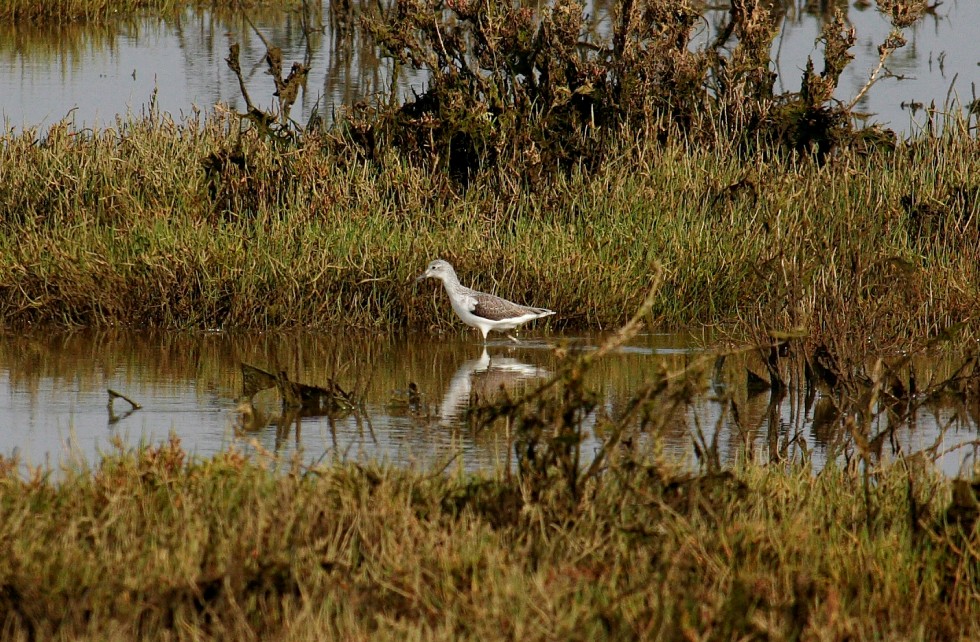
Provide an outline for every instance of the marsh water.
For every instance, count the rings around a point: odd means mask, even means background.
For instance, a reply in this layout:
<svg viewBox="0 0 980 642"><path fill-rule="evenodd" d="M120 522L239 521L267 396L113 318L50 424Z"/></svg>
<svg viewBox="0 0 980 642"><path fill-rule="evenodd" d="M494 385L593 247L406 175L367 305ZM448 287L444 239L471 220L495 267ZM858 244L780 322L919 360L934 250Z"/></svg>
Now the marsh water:
<svg viewBox="0 0 980 642"><path fill-rule="evenodd" d="M242 16L197 7L172 17L123 16L108 25L45 27L0 25L0 120L9 128L49 126L66 118L77 127L114 126L116 115L145 112L149 105L176 118L220 104L244 112L238 81L224 62L230 43L240 43L242 66L252 99L261 107L273 108L273 89L263 63L265 46ZM283 50L285 62L309 60L312 67L309 80L291 116L302 124L315 109L328 119L347 104L393 93L401 99L425 90L426 74L402 69L392 87L392 64L356 26L362 3L322 1L322 9L310 22L323 27L306 33L298 11L251 10L251 21L266 39ZM890 58L883 77L858 103L855 111L904 134L918 131L926 124L931 103L941 110L948 104L968 105L976 96L976 81L980 79L980 52L975 45L974 27L980 20L980 4L971 0L946 0L905 33L909 43ZM822 64L816 38L835 9L842 9L857 32L853 63L846 68L836 97L846 103L859 94L878 62L878 48L891 27L869 0L835 2L784 0L773 3L781 17L781 31L773 45L774 70L778 75L776 91L797 91L808 55L814 57L818 70ZM612 4L605 0L593 0L584 4L594 30L593 40L609 36ZM706 19L695 36L695 46L710 41L727 18L727 3L719 3L706 11Z"/></svg>
<svg viewBox="0 0 980 642"><path fill-rule="evenodd" d="M49 332L0 336L0 454L18 456L23 465L45 465L57 470L62 464L97 461L100 454L122 445L158 444L175 435L190 452L203 457L230 447L272 453L287 459L298 453L308 463L326 460L384 461L400 465L463 467L468 470L499 470L513 465L511 436L506 425L476 426L466 409L491 401L502 389L515 396L542 382L557 370L563 353L594 349L600 336L529 336L518 346L504 338L484 346L475 334L385 336L312 333L178 333L91 330L67 333ZM694 444L698 427L711 440L717 434L719 456L729 464L745 454L765 461L809 458L818 469L829 456L839 457L842 435L830 399L818 395L805 403L796 394L774 399L768 391L751 392L738 381L741 364L724 375L714 365L704 370L699 394L674 409L659 439L665 455L682 465L695 466ZM676 371L707 355L705 337L682 334L642 334L623 348L601 360L590 371L587 386L597 394L597 409L584 419L583 459L588 460L603 443L594 429L599 416L618 417L639 385L661 370ZM951 476L975 460L974 446L962 446L976 440L978 409L951 398L923 405L910 418L894 424L882 456L913 453L934 446L940 467ZM243 396L242 363L285 374L292 381L323 387L331 380L358 401L354 410L283 417L280 399L274 388L256 393L248 404ZM122 397L110 401L109 388L141 405L135 412ZM888 420L883 413L874 430L881 431Z"/></svg>

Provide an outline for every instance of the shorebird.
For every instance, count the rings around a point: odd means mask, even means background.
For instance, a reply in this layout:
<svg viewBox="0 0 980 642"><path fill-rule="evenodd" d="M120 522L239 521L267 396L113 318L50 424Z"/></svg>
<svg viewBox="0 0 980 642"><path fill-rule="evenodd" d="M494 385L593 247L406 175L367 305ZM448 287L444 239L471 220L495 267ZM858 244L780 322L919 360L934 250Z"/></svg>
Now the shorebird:
<svg viewBox="0 0 980 642"><path fill-rule="evenodd" d="M491 294L481 292L462 286L452 265L445 260L437 259L428 264L426 271L415 280L420 281L427 278L436 278L442 281L454 311L464 323L481 331L485 342L489 331L494 330L504 332L514 329L526 322L555 314L551 310L520 305ZM519 341L508 333L506 336L515 342Z"/></svg>

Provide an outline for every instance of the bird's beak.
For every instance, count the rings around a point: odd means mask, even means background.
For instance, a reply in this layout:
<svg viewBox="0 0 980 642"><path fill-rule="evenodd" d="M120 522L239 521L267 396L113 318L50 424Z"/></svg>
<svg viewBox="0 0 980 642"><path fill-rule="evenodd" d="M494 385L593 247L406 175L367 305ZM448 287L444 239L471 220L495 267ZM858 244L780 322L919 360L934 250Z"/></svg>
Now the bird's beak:
<svg viewBox="0 0 980 642"><path fill-rule="evenodd" d="M417 282L419 282L427 278L427 273L423 273L414 280Z"/></svg>

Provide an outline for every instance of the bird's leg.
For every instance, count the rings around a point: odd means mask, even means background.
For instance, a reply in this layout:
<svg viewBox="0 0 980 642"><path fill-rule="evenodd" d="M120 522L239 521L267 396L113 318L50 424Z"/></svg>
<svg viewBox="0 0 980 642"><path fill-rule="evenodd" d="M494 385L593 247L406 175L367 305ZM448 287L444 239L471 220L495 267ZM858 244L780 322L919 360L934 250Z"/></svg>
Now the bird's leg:
<svg viewBox="0 0 980 642"><path fill-rule="evenodd" d="M521 344L521 341L512 334L509 333L505 335L509 338L509 339L518 344Z"/></svg>

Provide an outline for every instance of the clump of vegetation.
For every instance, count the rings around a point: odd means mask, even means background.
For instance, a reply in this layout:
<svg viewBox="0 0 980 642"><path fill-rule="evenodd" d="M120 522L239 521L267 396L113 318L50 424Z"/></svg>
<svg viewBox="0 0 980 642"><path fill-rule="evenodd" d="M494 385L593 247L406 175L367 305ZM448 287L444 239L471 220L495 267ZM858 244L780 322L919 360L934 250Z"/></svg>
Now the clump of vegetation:
<svg viewBox="0 0 980 642"><path fill-rule="evenodd" d="M725 473L682 473L627 448L582 487L576 501L544 492L528 496L519 482L486 476L448 475L345 463L316 467L249 459L232 450L205 461L193 459L175 443L107 454L97 467L63 470L58 481L41 469L21 477L16 460L0 459L0 627L6 639L158 639L174 637L234 637L238 639L404 636L491 640L495 639L741 637L976 638L980 563L976 550L976 490L967 482L953 484L911 461L872 470L870 487L853 468L775 470L750 464Z"/></svg>
<svg viewBox="0 0 980 642"><path fill-rule="evenodd" d="M518 2L488 3L477 0L400 0L387 12L365 20L366 27L396 62L396 71L406 66L429 73L426 91L405 104L354 108L345 121L350 141L373 157L380 141L395 146L404 157L444 170L464 185L480 174L493 181L520 165L525 186L536 186L544 176L557 170L593 170L618 146L612 141L639 133L645 137L677 136L702 145L737 143L737 148L790 150L824 159L836 148L894 146L894 135L876 128L855 130L850 110L881 72L881 66L854 101L845 105L833 99L841 73L850 61L855 35L840 13L830 18L820 38L824 50L823 69L817 73L809 60L800 91L776 95L770 52L781 18L777 4L751 1L732 2L729 17L712 42L695 46L692 42L703 12L695 3L660 0L623 0L613 4L611 33L603 40L588 30L583 6L574 0L556 0L533 10ZM882 2L881 9L889 12L896 29L881 46L881 65L904 41L900 29L912 23L917 15L906 3Z"/></svg>
<svg viewBox="0 0 980 642"><path fill-rule="evenodd" d="M120 442L93 467L79 461L55 473L0 456L0 630L10 639L222 637L241 639L385 636L491 639L743 637L820 638L974 637L980 633L980 559L974 545L980 525L980 481L942 478L929 464L929 453L901 456L888 466L874 457L856 430L850 442L861 457L832 458L818 472L804 459L781 459L781 467L757 465L747 448L736 467L722 469L717 439L695 421L689 427L701 465L697 472L677 469L661 452L661 436L701 384L711 358L697 360L678 372L654 371L625 404L599 412L583 377L598 361L634 336L655 304L666 272L650 265L653 283L635 316L596 350L566 361L551 378L519 399L504 396L472 413L483 430L500 421L512 428L516 467L478 475L344 463L306 466L300 456L285 462L261 450L253 459L232 448L205 461L189 457L177 441L127 451ZM841 422L869 421L856 400L841 410ZM594 453L582 452L588 421L600 445ZM908 614L902 618L882 617L882 603ZM867 411L881 412L875 399L861 401Z"/></svg>

